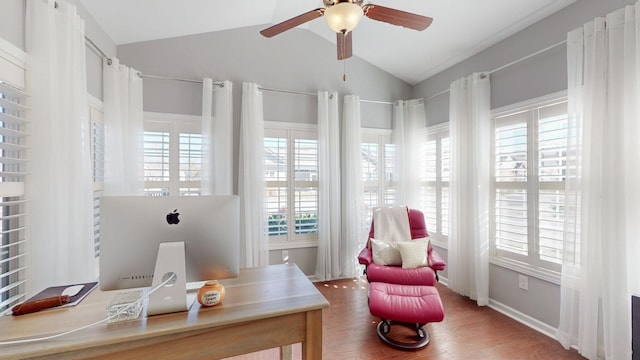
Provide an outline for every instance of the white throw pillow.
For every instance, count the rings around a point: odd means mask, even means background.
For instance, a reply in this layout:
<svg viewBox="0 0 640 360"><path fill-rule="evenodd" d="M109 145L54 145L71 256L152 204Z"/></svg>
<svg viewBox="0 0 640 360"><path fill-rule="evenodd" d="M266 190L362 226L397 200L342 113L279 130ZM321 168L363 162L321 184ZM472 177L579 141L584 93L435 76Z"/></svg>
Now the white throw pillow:
<svg viewBox="0 0 640 360"><path fill-rule="evenodd" d="M373 263L381 265L396 265L398 266L402 264L402 260L401 255L397 248L397 243L371 238Z"/></svg>
<svg viewBox="0 0 640 360"><path fill-rule="evenodd" d="M413 268L429 266L427 254L427 250L429 242L428 238L421 238L410 241L398 242L397 247L401 255L402 265L403 268Z"/></svg>

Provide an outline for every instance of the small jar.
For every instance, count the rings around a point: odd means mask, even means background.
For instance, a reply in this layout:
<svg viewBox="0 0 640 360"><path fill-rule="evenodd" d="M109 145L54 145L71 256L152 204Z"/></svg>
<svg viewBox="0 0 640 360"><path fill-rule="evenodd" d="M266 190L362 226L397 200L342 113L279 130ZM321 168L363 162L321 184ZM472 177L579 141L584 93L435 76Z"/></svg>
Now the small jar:
<svg viewBox="0 0 640 360"><path fill-rule="evenodd" d="M203 306L213 306L223 301L225 294L225 289L223 285L216 280L212 280L206 282L198 291L197 298L199 303Z"/></svg>

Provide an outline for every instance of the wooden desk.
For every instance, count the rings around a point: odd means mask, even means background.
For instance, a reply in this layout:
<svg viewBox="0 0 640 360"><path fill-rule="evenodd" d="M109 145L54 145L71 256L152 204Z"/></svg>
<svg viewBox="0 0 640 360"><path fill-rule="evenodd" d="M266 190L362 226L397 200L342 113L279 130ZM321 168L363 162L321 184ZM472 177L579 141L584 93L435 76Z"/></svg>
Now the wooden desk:
<svg viewBox="0 0 640 360"><path fill-rule="evenodd" d="M302 342L303 359L322 359L322 309L329 306L327 301L295 264L285 264L242 270L239 277L222 281L226 289L226 296L223 303L209 308L203 308L196 302L188 312L158 315L147 318L111 324L103 324L56 339L28 344L0 346L0 359L44 358L69 359L87 358L146 359L213 359L233 356ZM0 316L0 342L11 340L44 336L72 329L98 321L106 316L106 305L116 292L103 292L96 289L77 306L51 310L16 317L10 316Z"/></svg>

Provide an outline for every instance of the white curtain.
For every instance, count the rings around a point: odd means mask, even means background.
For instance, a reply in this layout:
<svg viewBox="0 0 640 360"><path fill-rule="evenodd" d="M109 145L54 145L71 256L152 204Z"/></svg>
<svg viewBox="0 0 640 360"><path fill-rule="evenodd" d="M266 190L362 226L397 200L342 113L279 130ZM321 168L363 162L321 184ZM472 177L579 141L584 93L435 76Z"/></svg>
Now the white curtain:
<svg viewBox="0 0 640 360"><path fill-rule="evenodd" d="M454 81L450 88L450 118L449 122L450 140L450 188L449 207L450 211L449 228L448 272L449 288L458 293L477 301L479 306L488 305L489 281L489 238L488 229L490 181L490 88L489 77L482 73L475 73L467 77Z"/></svg>
<svg viewBox="0 0 640 360"><path fill-rule="evenodd" d="M561 285L561 308L557 337L564 347L576 346L582 355L590 359L631 359L631 295L640 293L640 262L636 259L640 251L640 188L640 114L638 110L640 95L640 27L638 23L640 5L636 3L590 22L568 34L569 146L567 160L565 240Z"/></svg>
<svg viewBox="0 0 640 360"><path fill-rule="evenodd" d="M418 208L419 190L419 175L416 156L421 153L420 150L419 130L425 127L426 120L424 102L421 98L416 100L398 101L394 103L393 114L393 122L392 141L396 148L396 167L394 173L394 180L398 184L397 205L406 205L412 208Z"/></svg>
<svg viewBox="0 0 640 360"><path fill-rule="evenodd" d="M202 120L203 149L202 164L202 195L208 195L217 194L221 195L228 194L233 194L233 125L232 83L228 80L216 84L209 78L203 79Z"/></svg>
<svg viewBox="0 0 640 360"><path fill-rule="evenodd" d="M244 82L242 92L242 99L239 162L239 193L241 204L240 208L241 214L241 267L255 267L268 265L268 249L264 205L264 194L265 190L264 177L264 132L263 101L262 92L258 84Z"/></svg>
<svg viewBox="0 0 640 360"><path fill-rule="evenodd" d="M367 241L368 229L369 224L364 224L363 214L364 204L362 196L361 147L361 129L360 100L357 95L345 95L343 106L343 150L342 175L343 179L342 198L342 245L341 250L342 278L361 276L360 267L357 262L357 255Z"/></svg>
<svg viewBox="0 0 640 360"><path fill-rule="evenodd" d="M105 61L103 65L103 93L105 137L105 162L104 195L144 195L143 157L143 81L137 70L119 63L115 57L110 65Z"/></svg>
<svg viewBox="0 0 640 360"><path fill-rule="evenodd" d="M26 193L29 202L31 243L29 253L30 281L28 292L33 293L49 286L96 280L97 276L93 245L93 231L92 174L90 160L89 125L85 53L84 22L77 14L75 6L58 0L58 8L54 8L54 1L27 1L26 46L28 57L27 87L31 94L31 136L29 140L29 154L30 162Z"/></svg>
<svg viewBox="0 0 640 360"><path fill-rule="evenodd" d="M319 280L330 280L340 277L341 269L341 231L340 150L340 137L338 103L338 96L336 92L329 93L321 90L318 94L318 131L319 175L318 251L315 277Z"/></svg>

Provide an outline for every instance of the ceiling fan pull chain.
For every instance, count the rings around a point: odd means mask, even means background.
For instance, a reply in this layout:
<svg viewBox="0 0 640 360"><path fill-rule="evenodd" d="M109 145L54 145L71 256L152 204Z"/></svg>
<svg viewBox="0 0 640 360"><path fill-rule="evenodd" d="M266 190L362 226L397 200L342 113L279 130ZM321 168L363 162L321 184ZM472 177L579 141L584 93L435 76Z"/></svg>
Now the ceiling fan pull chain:
<svg viewBox="0 0 640 360"><path fill-rule="evenodd" d="M346 60L343 60L343 82L346 82Z"/></svg>

